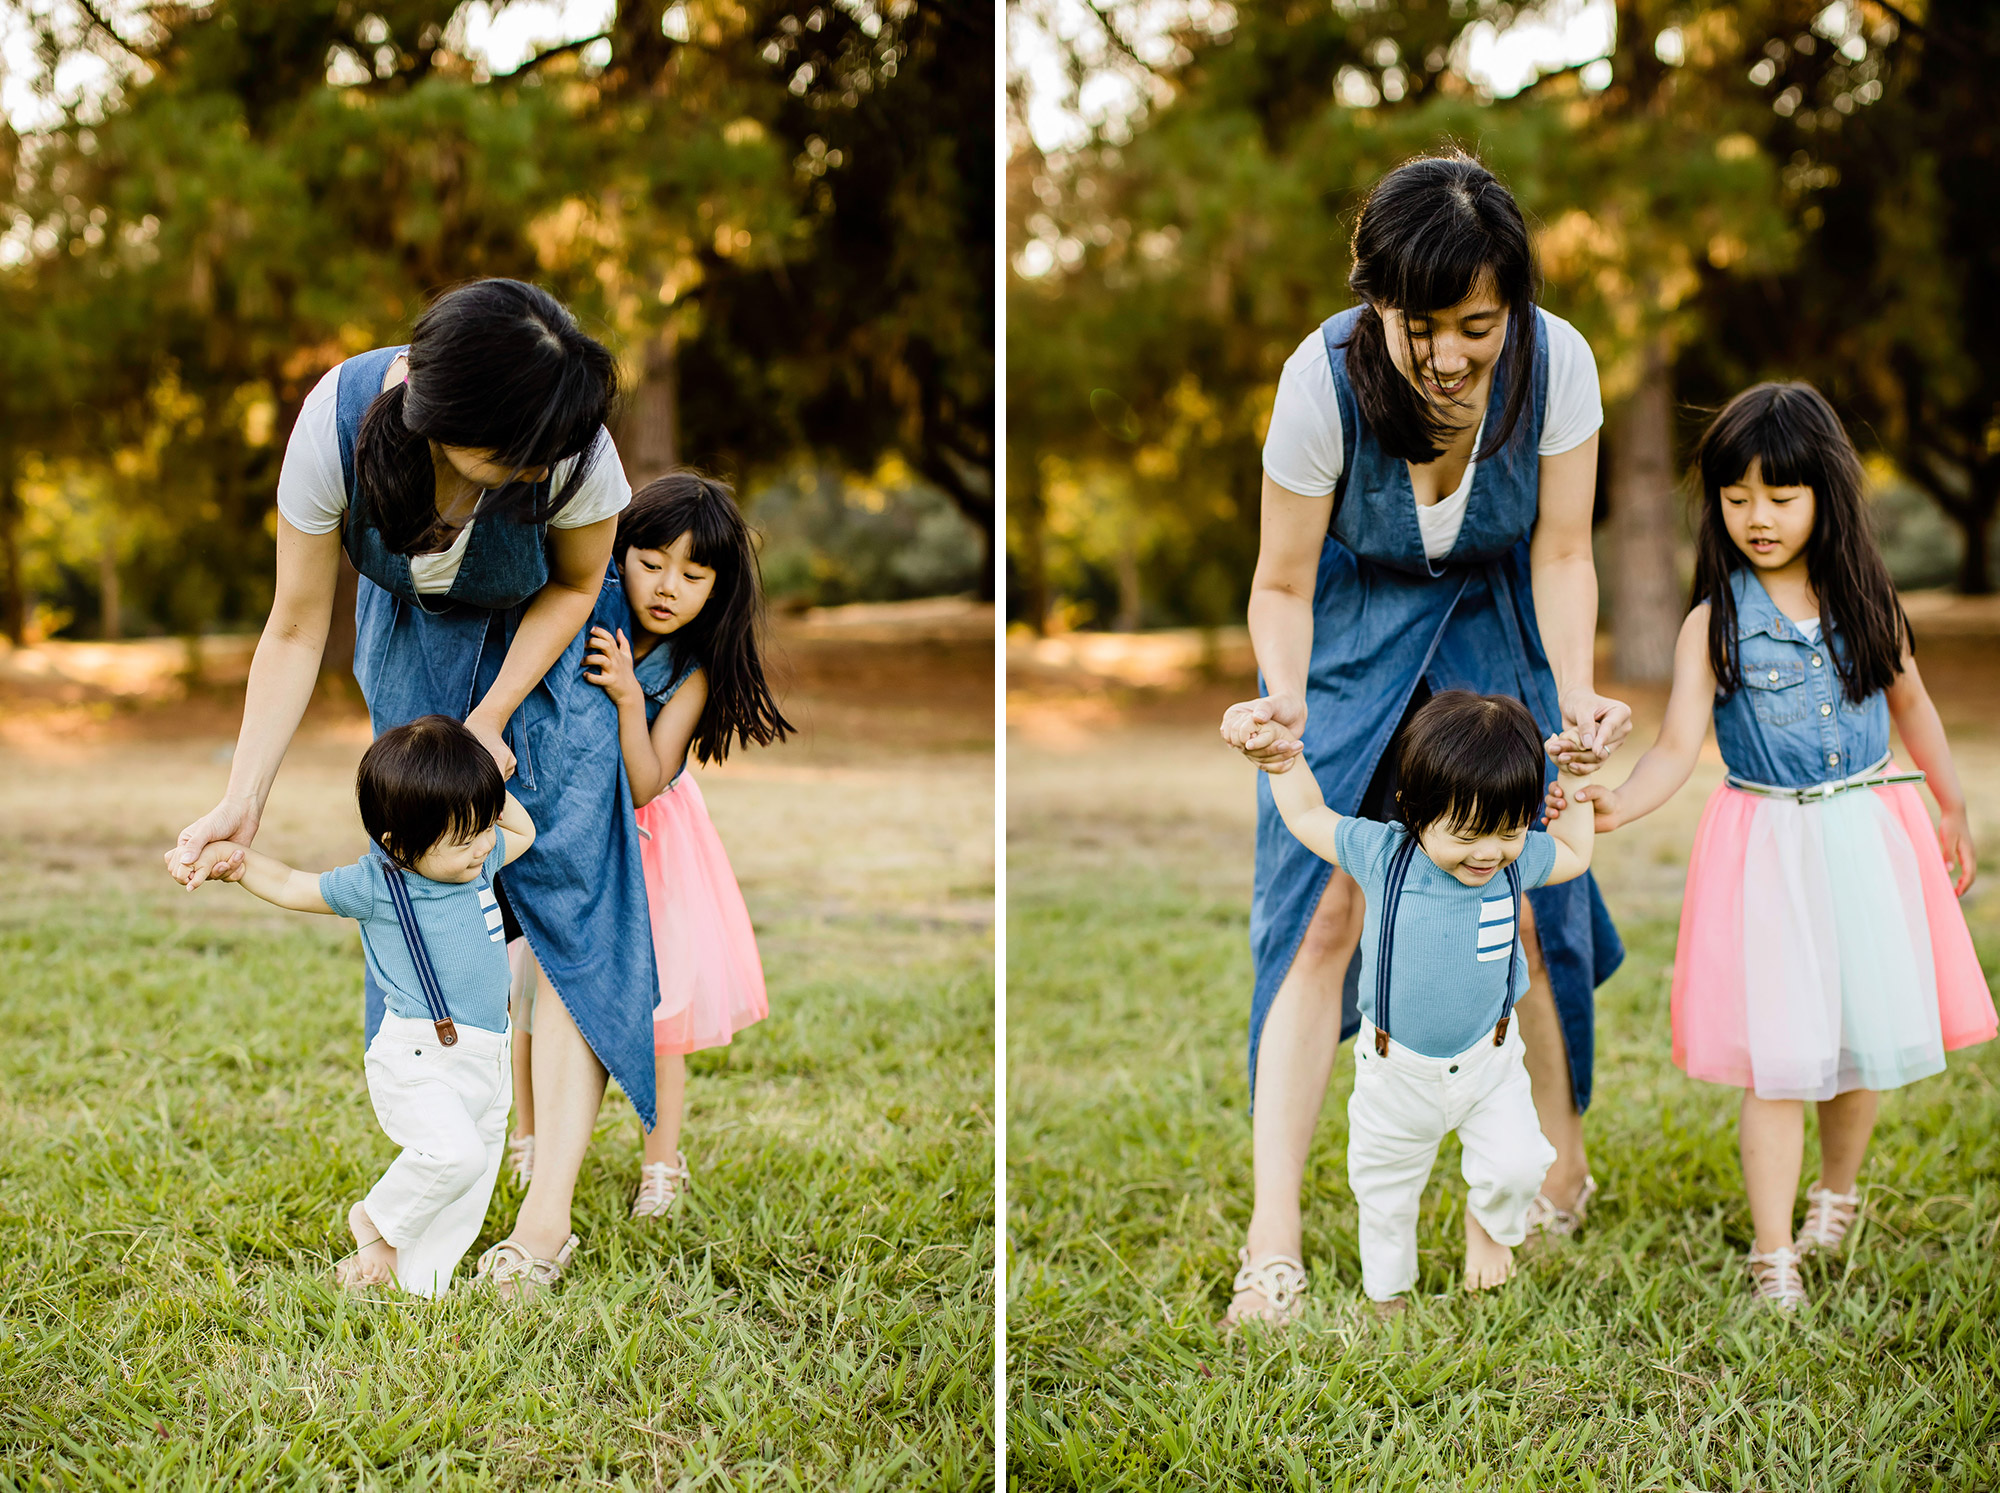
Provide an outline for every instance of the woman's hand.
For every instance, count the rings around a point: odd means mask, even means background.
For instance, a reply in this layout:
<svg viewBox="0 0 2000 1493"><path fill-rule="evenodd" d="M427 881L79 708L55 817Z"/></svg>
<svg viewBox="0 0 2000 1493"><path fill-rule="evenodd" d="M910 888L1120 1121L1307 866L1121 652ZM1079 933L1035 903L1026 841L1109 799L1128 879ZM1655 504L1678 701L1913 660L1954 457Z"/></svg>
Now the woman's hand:
<svg viewBox="0 0 2000 1493"><path fill-rule="evenodd" d="M1232 705L1225 713L1220 729L1223 740L1265 771L1282 771L1303 751L1301 738L1308 710L1302 697L1294 695L1275 695Z"/></svg>
<svg viewBox="0 0 2000 1493"><path fill-rule="evenodd" d="M1632 729L1631 709L1626 703L1599 695L1583 687L1562 692L1559 703L1566 737L1575 737L1550 747L1550 754L1565 768L1587 767L1604 761L1622 744Z"/></svg>
<svg viewBox="0 0 2000 1493"><path fill-rule="evenodd" d="M1956 895L1963 897L1973 884L1977 870L1976 853L1970 833L1967 815L1964 807L1942 814L1938 832L1939 844L1948 868L1955 868L1953 884Z"/></svg>
<svg viewBox="0 0 2000 1493"><path fill-rule="evenodd" d="M189 891L209 879L230 880L241 874L244 848L254 839L260 820L260 806L253 801L227 798L180 833L175 847L165 853L166 870ZM208 858L204 854L214 842L234 842L234 847L221 859Z"/></svg>
<svg viewBox="0 0 2000 1493"><path fill-rule="evenodd" d="M622 708L642 703L643 695L636 679L635 664L629 641L622 628L614 634L599 626L592 626L583 666L585 680L604 689L615 704Z"/></svg>
<svg viewBox="0 0 2000 1493"><path fill-rule="evenodd" d="M489 752L499 769L504 782L512 777L516 768L516 756L504 740L504 723L496 721L488 714L476 709L464 720L464 725Z"/></svg>

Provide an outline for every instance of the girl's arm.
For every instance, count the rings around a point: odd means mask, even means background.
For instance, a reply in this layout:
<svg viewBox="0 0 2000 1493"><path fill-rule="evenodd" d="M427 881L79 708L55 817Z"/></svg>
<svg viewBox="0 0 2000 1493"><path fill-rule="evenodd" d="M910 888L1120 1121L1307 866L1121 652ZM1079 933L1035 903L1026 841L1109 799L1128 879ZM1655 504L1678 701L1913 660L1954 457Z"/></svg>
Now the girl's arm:
<svg viewBox="0 0 2000 1493"><path fill-rule="evenodd" d="M499 672L488 692L466 717L465 724L493 756L505 776L512 776L516 759L501 735L512 715L563 652L593 612L610 559L616 530L615 515L577 529L548 527L551 578L524 611Z"/></svg>
<svg viewBox="0 0 2000 1493"><path fill-rule="evenodd" d="M1622 743L1632 728L1629 705L1597 694L1594 687L1594 648L1599 590L1590 538L1599 440L1595 432L1584 443L1564 453L1540 458L1538 514L1530 545L1530 562L1536 619L1553 674L1565 726L1576 729L1583 761L1601 762Z"/></svg>
<svg viewBox="0 0 2000 1493"><path fill-rule="evenodd" d="M621 629L615 634L594 626L585 659L585 678L605 689L618 708L620 743L635 808L650 802L672 780L684 760L707 698L705 674L697 668L666 704L649 732L645 716L645 696L637 681L629 640Z"/></svg>
<svg viewBox="0 0 2000 1493"><path fill-rule="evenodd" d="M1336 830L1343 816L1326 806L1319 786L1311 770L1301 759L1297 764L1289 763L1267 774L1275 803L1286 825L1300 842L1323 859L1337 867L1339 863L1336 845Z"/></svg>
<svg viewBox="0 0 2000 1493"><path fill-rule="evenodd" d="M278 516L276 586L272 607L253 658L246 690L244 711L227 787L219 804L181 831L175 852L168 853L168 870L189 888L216 873L209 867L242 864L234 852L223 860L202 858L206 847L221 840L245 847L254 839L270 787L315 688L329 630L340 562L340 531L313 536Z"/></svg>
<svg viewBox="0 0 2000 1493"><path fill-rule="evenodd" d="M1593 804L1596 833L1608 833L1658 809L1688 780L1713 715L1715 680L1709 660L1707 640L1709 608L1705 602L1695 607L1683 624L1676 646L1674 675L1668 706L1658 738L1619 788L1595 784L1576 791L1575 797Z"/></svg>
<svg viewBox="0 0 2000 1493"><path fill-rule="evenodd" d="M636 776L631 777L635 806L649 801L668 785L684 763L707 700L706 673L697 667L661 710L651 729L650 742L658 776L650 784L642 784ZM628 757L628 776L632 773Z"/></svg>
<svg viewBox="0 0 2000 1493"><path fill-rule="evenodd" d="M1248 607L1248 623L1255 653L1268 693L1260 699L1230 706L1221 725L1223 739L1262 767L1297 756L1306 718L1305 691L1313 637L1313 601L1320 558L1332 513L1333 496L1308 497L1284 488L1266 474L1262 483L1260 547Z"/></svg>
<svg viewBox="0 0 2000 1493"><path fill-rule="evenodd" d="M504 833L506 842L502 865L510 865L533 846L537 832L531 816L512 794L508 793L504 797L503 809L498 821L498 828Z"/></svg>
<svg viewBox="0 0 2000 1493"><path fill-rule="evenodd" d="M1942 815L1937 838L1947 866L1954 868L1954 890L1961 898L1971 887L1976 875L1976 853L1970 833L1965 798L1954 767L1940 717L1921 679L1913 654L1906 645L1900 674L1886 693L1892 719L1914 764L1922 770Z"/></svg>
<svg viewBox="0 0 2000 1493"><path fill-rule="evenodd" d="M195 864L206 867L206 879L234 881L259 898L280 907L295 911L332 915L333 911L320 895L318 874L296 870L272 857L240 845L216 841L206 848Z"/></svg>

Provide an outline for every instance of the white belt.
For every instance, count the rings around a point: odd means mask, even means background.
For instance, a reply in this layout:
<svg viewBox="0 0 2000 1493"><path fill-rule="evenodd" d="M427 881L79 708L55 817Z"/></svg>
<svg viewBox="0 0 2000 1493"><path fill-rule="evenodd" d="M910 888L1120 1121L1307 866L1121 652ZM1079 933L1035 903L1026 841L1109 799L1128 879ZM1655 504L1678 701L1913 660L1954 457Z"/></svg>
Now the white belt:
<svg viewBox="0 0 2000 1493"><path fill-rule="evenodd" d="M1822 801L1856 788L1872 788L1892 784L1925 781L1925 775L1921 770L1875 776L1890 764L1891 756L1886 754L1876 764L1848 778L1830 781L1804 788L1793 788L1759 783L1730 774L1724 779L1729 787L1755 795L1803 803Z"/></svg>

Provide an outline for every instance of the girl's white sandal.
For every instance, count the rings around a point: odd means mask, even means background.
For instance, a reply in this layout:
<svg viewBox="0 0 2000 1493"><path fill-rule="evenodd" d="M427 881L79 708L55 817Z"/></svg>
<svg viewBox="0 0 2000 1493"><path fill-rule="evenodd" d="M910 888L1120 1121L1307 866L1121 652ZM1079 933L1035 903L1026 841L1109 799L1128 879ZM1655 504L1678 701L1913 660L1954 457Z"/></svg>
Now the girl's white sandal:
<svg viewBox="0 0 2000 1493"><path fill-rule="evenodd" d="M1753 1300L1788 1314L1806 1303L1808 1299L1799 1270L1800 1256L1794 1248L1783 1247L1766 1253L1748 1252L1746 1260L1752 1279Z"/></svg>
<svg viewBox="0 0 2000 1493"><path fill-rule="evenodd" d="M691 1183L691 1174L684 1153L677 1151L675 1163L661 1162L642 1164L641 1181L630 1215L634 1219L656 1218L667 1214L685 1193Z"/></svg>
<svg viewBox="0 0 2000 1493"><path fill-rule="evenodd" d="M511 1137L508 1143L508 1157L515 1185L525 1186L532 1180L535 1143L535 1137L531 1135Z"/></svg>
<svg viewBox="0 0 2000 1493"><path fill-rule="evenodd" d="M1793 1250L1801 1255L1821 1250L1832 1251L1842 1244L1858 1217L1862 1200L1859 1190L1841 1195L1816 1184L1807 1190L1808 1207L1804 1223L1794 1241Z"/></svg>
<svg viewBox="0 0 2000 1493"><path fill-rule="evenodd" d="M578 1235L571 1233L553 1260L538 1259L510 1237L482 1253L477 1263L475 1280L492 1286L505 1299L518 1302L530 1300L559 1281L580 1240Z"/></svg>
<svg viewBox="0 0 2000 1493"><path fill-rule="evenodd" d="M1585 1221L1590 1204L1599 1190L1593 1176L1588 1173L1571 1209L1558 1208L1545 1194L1538 1192L1527 1210L1527 1231L1530 1239L1567 1239L1573 1237Z"/></svg>
<svg viewBox="0 0 2000 1493"><path fill-rule="evenodd" d="M1294 1257L1273 1254L1252 1265L1247 1247L1238 1251L1239 1269L1232 1280L1232 1292L1236 1297L1252 1291L1262 1296L1266 1305L1261 1309L1253 1306L1240 1309L1234 1302L1217 1325L1226 1336L1251 1320L1282 1327L1298 1320L1305 1308L1308 1279L1301 1260Z"/></svg>

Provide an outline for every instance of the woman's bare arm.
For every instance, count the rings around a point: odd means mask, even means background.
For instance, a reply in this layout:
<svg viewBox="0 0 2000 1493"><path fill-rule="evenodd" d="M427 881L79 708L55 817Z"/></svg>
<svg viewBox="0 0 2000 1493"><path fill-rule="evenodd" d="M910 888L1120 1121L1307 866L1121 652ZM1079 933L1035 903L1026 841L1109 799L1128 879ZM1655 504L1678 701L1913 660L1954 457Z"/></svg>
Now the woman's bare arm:
<svg viewBox="0 0 2000 1493"><path fill-rule="evenodd" d="M1555 682L1565 727L1575 727L1583 749L1600 762L1622 743L1631 730L1631 712L1626 703L1598 695L1594 686L1594 651L1599 589L1590 540L1595 491L1598 438L1596 433L1568 452L1540 458L1538 514L1529 549L1536 619Z"/></svg>
<svg viewBox="0 0 2000 1493"><path fill-rule="evenodd" d="M550 527L551 576L544 588L528 603L495 682L466 718L465 725L490 751L506 776L514 771L514 756L501 735L510 718L587 622L595 606L611 554L616 528L616 517L573 529Z"/></svg>
<svg viewBox="0 0 2000 1493"><path fill-rule="evenodd" d="M337 530L313 536L298 529L281 515L278 519L275 599L254 655L246 690L243 717L226 792L216 807L182 831L169 867L185 886L197 885L212 873L197 861L211 841L228 840L244 846L253 841L271 785L315 688L329 631L340 562L340 536ZM242 865L240 852L229 859L232 870Z"/></svg>
<svg viewBox="0 0 2000 1493"><path fill-rule="evenodd" d="M1597 833L1608 833L1656 810L1684 785L1695 764L1712 718L1716 685L1707 650L1709 607L1703 602L1686 618L1677 640L1673 685L1661 730L1653 746L1639 760L1625 782L1614 789L1603 785L1586 786L1577 792L1578 798L1592 803Z"/></svg>
<svg viewBox="0 0 2000 1493"><path fill-rule="evenodd" d="M1248 620L1253 646L1268 694L1258 700L1236 704L1226 712L1221 730L1224 740L1263 767L1297 756L1306 717L1306 687L1314 628L1313 604L1320 559L1332 514L1333 495L1310 497L1285 489L1266 474L1262 483L1260 548L1248 608Z"/></svg>

